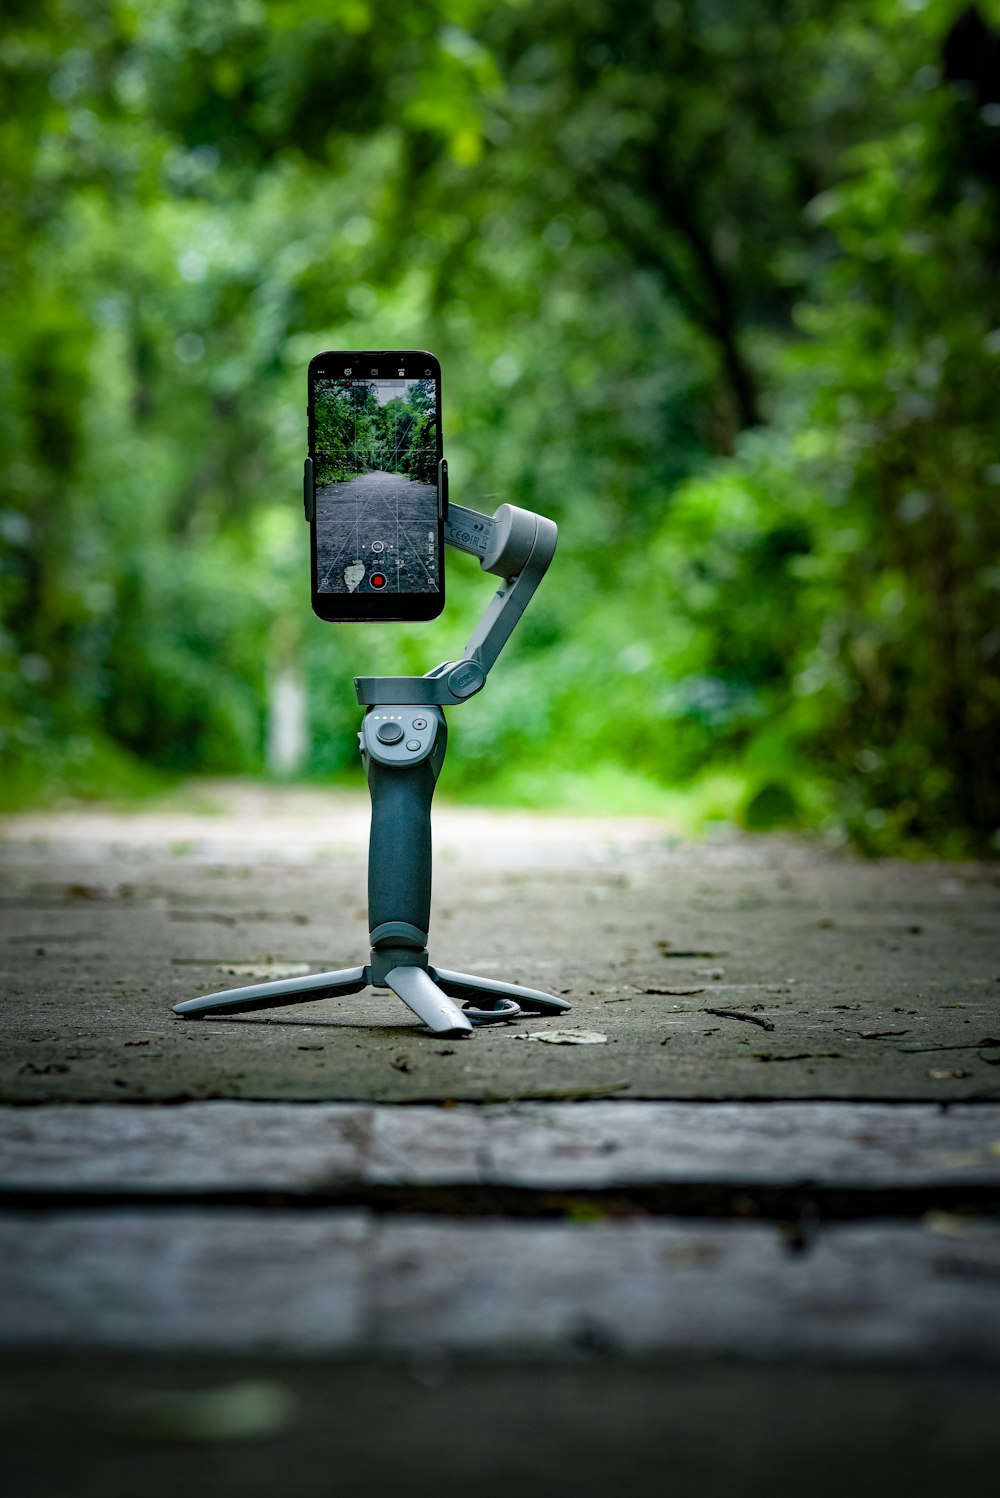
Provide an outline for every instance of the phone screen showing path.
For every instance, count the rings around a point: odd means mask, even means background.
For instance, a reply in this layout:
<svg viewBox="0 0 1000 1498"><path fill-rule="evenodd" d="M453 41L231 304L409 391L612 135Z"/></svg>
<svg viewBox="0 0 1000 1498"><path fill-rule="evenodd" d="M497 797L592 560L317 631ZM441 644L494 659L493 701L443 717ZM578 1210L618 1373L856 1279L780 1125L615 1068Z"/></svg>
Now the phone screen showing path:
<svg viewBox="0 0 1000 1498"><path fill-rule="evenodd" d="M438 508L439 413L436 378L386 377L380 370L377 378L315 376L313 383L313 455L315 483L316 592L335 594L436 594L441 589Z"/></svg>

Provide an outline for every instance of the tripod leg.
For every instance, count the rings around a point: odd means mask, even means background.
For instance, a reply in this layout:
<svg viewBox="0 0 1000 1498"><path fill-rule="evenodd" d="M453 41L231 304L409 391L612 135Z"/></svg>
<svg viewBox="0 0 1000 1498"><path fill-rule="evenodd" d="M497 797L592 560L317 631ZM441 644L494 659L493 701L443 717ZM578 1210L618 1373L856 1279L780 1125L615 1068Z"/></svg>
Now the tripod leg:
<svg viewBox="0 0 1000 1498"><path fill-rule="evenodd" d="M356 993L368 984L367 968L357 967L325 973L285 979L218 992L183 1001L173 1006L173 1012L185 1018L200 1018L207 1014L239 1013L302 1003Z"/></svg>
<svg viewBox="0 0 1000 1498"><path fill-rule="evenodd" d="M459 1008L447 997L423 968L418 966L401 966L392 969L383 980L413 1012L436 1034L457 1035L471 1032L472 1024Z"/></svg>
<svg viewBox="0 0 1000 1498"><path fill-rule="evenodd" d="M431 976L445 993L460 1000L475 1002L481 1000L491 1001L501 998L513 999L523 1011L531 1013L559 1013L569 1010L572 1006L567 1000L526 987L478 976L431 968Z"/></svg>

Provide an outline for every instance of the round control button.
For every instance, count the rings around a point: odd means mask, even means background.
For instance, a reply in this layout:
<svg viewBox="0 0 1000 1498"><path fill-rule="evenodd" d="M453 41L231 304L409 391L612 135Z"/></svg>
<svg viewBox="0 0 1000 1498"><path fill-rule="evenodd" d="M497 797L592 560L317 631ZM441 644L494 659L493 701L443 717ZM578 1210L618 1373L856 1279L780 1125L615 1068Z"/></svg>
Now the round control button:
<svg viewBox="0 0 1000 1498"><path fill-rule="evenodd" d="M376 572L371 575L370 580L371 586L375 589L382 590L386 585L387 579L383 573Z"/></svg>
<svg viewBox="0 0 1000 1498"><path fill-rule="evenodd" d="M412 739L406 742L406 748L408 751L415 752L419 750L422 746L420 740Z"/></svg>
<svg viewBox="0 0 1000 1498"><path fill-rule="evenodd" d="M423 717L417 717L412 720L412 727L416 730L420 731L427 727L427 720Z"/></svg>
<svg viewBox="0 0 1000 1498"><path fill-rule="evenodd" d="M376 731L376 738L383 744L390 745L398 743L403 737L403 730L399 722L387 721L380 724Z"/></svg>

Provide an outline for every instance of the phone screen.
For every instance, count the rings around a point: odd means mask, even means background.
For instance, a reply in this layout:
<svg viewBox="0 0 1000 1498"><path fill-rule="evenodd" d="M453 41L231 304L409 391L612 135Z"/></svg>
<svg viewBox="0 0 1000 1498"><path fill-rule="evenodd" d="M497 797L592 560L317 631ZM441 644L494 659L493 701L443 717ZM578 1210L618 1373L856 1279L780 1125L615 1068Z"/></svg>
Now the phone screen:
<svg viewBox="0 0 1000 1498"><path fill-rule="evenodd" d="M310 365L310 450L314 477L313 605L324 618L430 618L443 607L442 532L439 468L442 451L440 415L440 371L436 359L422 352L321 354Z"/></svg>

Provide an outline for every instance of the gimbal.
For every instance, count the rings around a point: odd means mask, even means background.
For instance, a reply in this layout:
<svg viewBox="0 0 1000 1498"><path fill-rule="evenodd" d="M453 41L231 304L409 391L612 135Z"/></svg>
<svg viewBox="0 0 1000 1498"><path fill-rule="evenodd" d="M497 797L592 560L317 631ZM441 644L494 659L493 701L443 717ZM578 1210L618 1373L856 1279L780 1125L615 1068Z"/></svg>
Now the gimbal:
<svg viewBox="0 0 1000 1498"><path fill-rule="evenodd" d="M540 515L504 504L490 517L445 501L445 543L478 557L482 570L503 580L458 661L446 661L421 677L355 677L358 702L367 708L359 738L372 804L368 870L369 962L364 966L242 987L186 1000L174 1006L175 1013L186 1018L231 1014L308 1002L357 992L368 986L391 989L436 1035L465 1035L476 1025L512 1019L522 1013L549 1014L570 1009L566 1000L526 987L430 966L427 948L431 898L431 801L446 752L447 730L443 708L462 704L483 688L487 676L549 566L556 547L557 525ZM439 481L444 495L447 472L442 462ZM307 511L311 495L307 477Z"/></svg>

